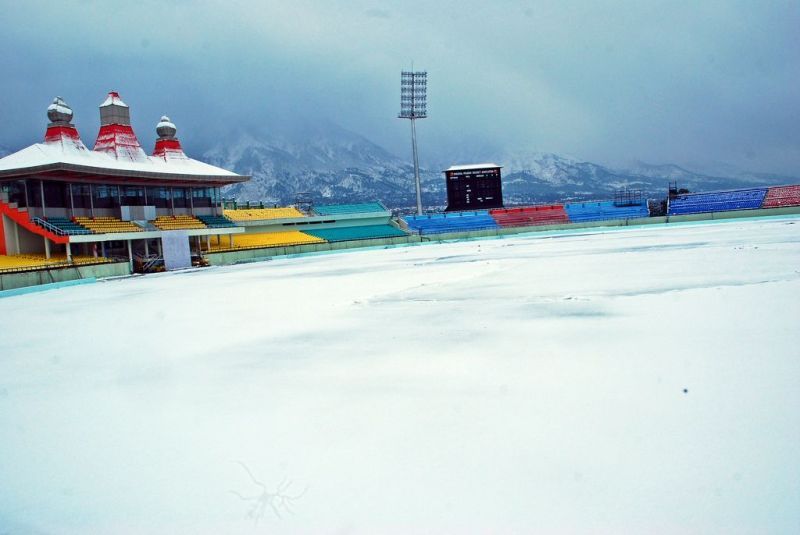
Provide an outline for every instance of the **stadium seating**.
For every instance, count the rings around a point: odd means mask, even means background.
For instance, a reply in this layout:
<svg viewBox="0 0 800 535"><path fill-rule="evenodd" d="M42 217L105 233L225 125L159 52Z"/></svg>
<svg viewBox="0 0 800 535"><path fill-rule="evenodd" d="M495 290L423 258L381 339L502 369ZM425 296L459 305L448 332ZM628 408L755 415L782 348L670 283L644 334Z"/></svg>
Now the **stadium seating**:
<svg viewBox="0 0 800 535"><path fill-rule="evenodd" d="M498 225L487 210L482 211L468 212L453 212L441 214L435 214L416 216L405 216L404 220L410 229L417 231L421 234L430 234L454 232L462 232L493 229L497 229Z"/></svg>
<svg viewBox="0 0 800 535"><path fill-rule="evenodd" d="M324 216L333 215L355 214L360 213L385 212L387 211L386 207L376 201L372 203L344 204L336 204L315 206L313 210L315 214Z"/></svg>
<svg viewBox="0 0 800 535"><path fill-rule="evenodd" d="M88 234L92 234L91 230L70 219L63 217L49 217L41 219L48 224L58 229L65 234L75 235Z"/></svg>
<svg viewBox="0 0 800 535"><path fill-rule="evenodd" d="M571 222L586 222L629 219L650 217L646 201L638 202L634 204L621 206L616 204L612 201L569 203L565 205L565 210Z"/></svg>
<svg viewBox="0 0 800 535"><path fill-rule="evenodd" d="M793 185L791 186L785 186L769 188L762 204L762 208L772 208L790 206L800 206L800 185Z"/></svg>
<svg viewBox="0 0 800 535"><path fill-rule="evenodd" d="M18 272L35 270L72 265L84 265L110 262L111 260L104 257L82 256L72 256L73 264L68 264L65 255L55 255L48 259L43 255L31 254L21 254L19 255L0 255L0 272Z"/></svg>
<svg viewBox="0 0 800 535"><path fill-rule="evenodd" d="M177 215L173 216L159 216L153 223L159 230L179 230L202 229L206 228L205 224L195 217L188 215Z"/></svg>
<svg viewBox="0 0 800 535"><path fill-rule="evenodd" d="M514 227L538 225L559 224L569 223L569 219L564 209L563 205L544 205L540 206L535 206L514 208L494 209L489 212L493 219L502 227Z"/></svg>
<svg viewBox="0 0 800 535"><path fill-rule="evenodd" d="M140 232L144 230L131 222L122 220L114 217L97 217L93 218L85 217L76 217L75 222L91 230L95 233L113 233Z"/></svg>
<svg viewBox="0 0 800 535"><path fill-rule="evenodd" d="M328 242L334 242L369 239L400 237L407 236L406 233L391 225L386 224L384 225L371 225L324 229L309 231L304 231L305 233L319 238Z"/></svg>
<svg viewBox="0 0 800 535"><path fill-rule="evenodd" d="M211 236L211 251L217 251L245 249L277 247L317 243L324 243L326 240L298 231L282 231L278 232L245 234L240 234L232 235L234 242L233 248L230 245L230 237L223 237L219 241L216 236Z"/></svg>
<svg viewBox="0 0 800 535"><path fill-rule="evenodd" d="M303 213L296 208L292 207L284 207L280 208L264 208L242 209L224 210L224 216L230 220L235 222L248 221L254 221L276 219L306 217Z"/></svg>
<svg viewBox="0 0 800 535"><path fill-rule="evenodd" d="M742 190L690 194L679 195L669 200L668 214L675 215L751 209L757 209L761 207L767 192L767 189L748 189Z"/></svg>
<svg viewBox="0 0 800 535"><path fill-rule="evenodd" d="M228 228L236 226L232 221L225 217L221 216L215 216L212 215L208 216L197 216L197 218L204 223L206 227L211 228Z"/></svg>

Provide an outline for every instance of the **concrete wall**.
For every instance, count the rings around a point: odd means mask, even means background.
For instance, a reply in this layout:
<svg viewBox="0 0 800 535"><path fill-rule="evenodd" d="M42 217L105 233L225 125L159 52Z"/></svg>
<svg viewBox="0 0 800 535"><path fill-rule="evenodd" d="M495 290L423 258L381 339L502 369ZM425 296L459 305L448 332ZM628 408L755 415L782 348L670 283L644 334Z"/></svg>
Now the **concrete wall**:
<svg viewBox="0 0 800 535"><path fill-rule="evenodd" d="M127 262L120 262L85 266L78 266L18 273L8 273L0 274L0 290L5 290L50 283L91 278L99 279L108 277L129 275L131 271Z"/></svg>

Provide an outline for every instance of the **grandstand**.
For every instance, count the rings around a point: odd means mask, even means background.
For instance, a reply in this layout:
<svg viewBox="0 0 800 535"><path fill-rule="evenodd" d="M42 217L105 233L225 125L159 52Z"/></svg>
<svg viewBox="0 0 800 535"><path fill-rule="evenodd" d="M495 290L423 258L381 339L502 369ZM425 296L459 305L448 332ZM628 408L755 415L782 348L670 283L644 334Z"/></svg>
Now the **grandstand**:
<svg viewBox="0 0 800 535"><path fill-rule="evenodd" d="M378 202L371 203L343 204L320 205L313 208L313 212L317 215L323 216L344 215L370 213L380 213L389 211L384 205Z"/></svg>
<svg viewBox="0 0 800 535"><path fill-rule="evenodd" d="M489 210L489 213L499 226L504 227L518 227L569 223L569 219L564 209L563 205L547 205L523 207L498 209Z"/></svg>
<svg viewBox="0 0 800 535"><path fill-rule="evenodd" d="M306 234L317 237L327 242L334 242L351 241L371 239L403 237L407 236L407 233L389 224L383 225L370 225L332 228L317 230L310 230L304 231Z"/></svg>
<svg viewBox="0 0 800 535"><path fill-rule="evenodd" d="M649 217L649 213L646 201L641 201L630 204L620 204L613 201L599 201L594 202L566 203L564 208L570 222L576 223L581 222L588 222L632 219Z"/></svg>
<svg viewBox="0 0 800 535"><path fill-rule="evenodd" d="M282 207L278 208L258 208L228 209L224 210L224 217L234 222L239 222L262 221L266 220L305 217L305 215L295 207Z"/></svg>
<svg viewBox="0 0 800 535"><path fill-rule="evenodd" d="M800 206L800 185L793 185L791 186L782 186L769 188L762 204L761 208L772 208L783 207Z"/></svg>
<svg viewBox="0 0 800 535"><path fill-rule="evenodd" d="M199 229L203 229L207 226L199 219L189 215L175 215L173 216L158 216L153 222L154 226L162 230L176 230Z"/></svg>
<svg viewBox="0 0 800 535"><path fill-rule="evenodd" d="M680 194L669 199L668 215L692 214L742 210L749 210L761 208L767 193L765 188L735 190L688 194Z"/></svg>
<svg viewBox="0 0 800 535"><path fill-rule="evenodd" d="M403 218L409 228L421 234L434 234L458 232L465 232L495 229L499 226L486 209L481 211L463 212L454 212L438 214L431 214L416 216L407 216Z"/></svg>
<svg viewBox="0 0 800 535"><path fill-rule="evenodd" d="M319 243L325 243L324 239L302 232L294 230L288 231L281 231L261 233L255 233L239 234L231 236L231 241L222 241L216 236L210 236L210 252L230 251L240 249L248 249L269 248L291 246Z"/></svg>
<svg viewBox="0 0 800 535"><path fill-rule="evenodd" d="M209 215L198 215L197 218L208 228L229 228L237 226L231 220L223 216Z"/></svg>
<svg viewBox="0 0 800 535"><path fill-rule="evenodd" d="M90 217L82 217L80 216L75 218L75 222L81 226L88 229L95 234L99 234L137 232L142 232L142 228L129 221L124 221L118 218L110 216Z"/></svg>
<svg viewBox="0 0 800 535"><path fill-rule="evenodd" d="M80 265L100 264L110 262L111 260L103 257L85 256L73 255L69 262L65 255L51 255L49 259L43 255L29 254L20 254L18 255L0 255L0 272L22 272Z"/></svg>

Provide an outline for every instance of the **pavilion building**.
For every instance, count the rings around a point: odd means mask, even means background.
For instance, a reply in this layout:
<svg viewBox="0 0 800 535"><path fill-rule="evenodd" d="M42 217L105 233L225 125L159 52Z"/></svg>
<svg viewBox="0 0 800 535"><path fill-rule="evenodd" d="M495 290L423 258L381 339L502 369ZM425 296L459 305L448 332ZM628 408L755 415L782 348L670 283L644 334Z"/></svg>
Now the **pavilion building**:
<svg viewBox="0 0 800 535"><path fill-rule="evenodd" d="M101 126L93 149L86 148L72 120L74 111L58 96L46 111L49 121L43 141L0 159L0 255L43 255L48 260L53 255L63 255L65 262L71 263L75 254L104 261L109 257L125 257L133 267L134 254L147 256L152 252L163 253L162 241L168 236L172 240L180 234L192 250L201 251L201 240L206 242L245 231L223 217L220 187L246 181L250 178L189 158L182 149L175 126L165 115L157 124L158 139L149 157L142 148L131 126L129 108L116 92L110 92L100 107Z"/></svg>

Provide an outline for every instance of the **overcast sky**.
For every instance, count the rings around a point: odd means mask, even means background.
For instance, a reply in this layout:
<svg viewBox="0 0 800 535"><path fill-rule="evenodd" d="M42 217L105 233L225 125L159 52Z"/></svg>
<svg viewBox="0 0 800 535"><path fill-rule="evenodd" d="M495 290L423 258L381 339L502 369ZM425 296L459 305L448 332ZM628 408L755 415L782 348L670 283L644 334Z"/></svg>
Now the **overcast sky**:
<svg viewBox="0 0 800 535"><path fill-rule="evenodd" d="M702 166L729 164L748 170L800 174L800 11L799 1L504 1L332 1L312 0L233 2L167 0L128 2L0 2L3 29L0 33L0 144L15 150L43 137L46 105L61 94L74 109L76 123L87 145L93 143L98 127L97 107L109 89L118 90L132 109L134 126L147 151L153 144L155 124L163 113L171 115L188 150L200 150L212 137L234 126L261 123L277 129L288 121L307 121L322 116L365 136L404 158L409 151L408 122L399 120L399 71L412 66L429 71L429 118L418 124L422 159L448 160L476 148L489 147L557 152L616 166L636 160Z"/></svg>

